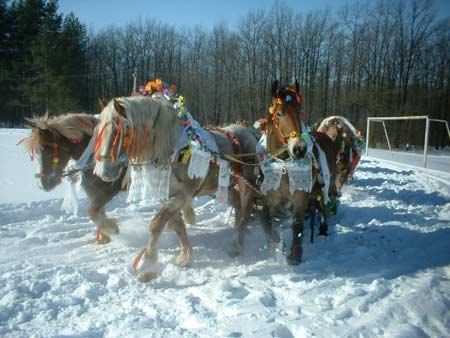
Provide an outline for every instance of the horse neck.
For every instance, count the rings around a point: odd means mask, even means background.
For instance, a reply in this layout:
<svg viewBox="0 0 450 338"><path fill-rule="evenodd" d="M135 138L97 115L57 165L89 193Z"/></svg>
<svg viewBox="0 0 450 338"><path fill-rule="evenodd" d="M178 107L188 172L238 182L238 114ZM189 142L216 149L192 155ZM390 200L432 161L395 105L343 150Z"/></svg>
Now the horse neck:
<svg viewBox="0 0 450 338"><path fill-rule="evenodd" d="M84 135L81 141L76 143L66 139L65 138L68 149L69 147L70 157L75 160L78 160L84 152L88 145L90 141L91 137L87 135Z"/></svg>

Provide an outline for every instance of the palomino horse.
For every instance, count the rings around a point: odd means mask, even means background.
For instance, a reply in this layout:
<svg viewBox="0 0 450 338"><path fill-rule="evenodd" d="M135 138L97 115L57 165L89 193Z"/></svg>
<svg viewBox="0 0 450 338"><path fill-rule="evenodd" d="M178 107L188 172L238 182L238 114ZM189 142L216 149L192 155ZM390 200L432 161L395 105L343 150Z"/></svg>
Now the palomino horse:
<svg viewBox="0 0 450 338"><path fill-rule="evenodd" d="M336 185L338 191L341 191L343 185L347 183L347 181L352 179L353 173L361 157L362 143L360 136L360 132L345 118L341 116L332 116L323 120L318 127L318 131L325 133L334 141L337 147L338 151L337 176Z"/></svg>
<svg viewBox="0 0 450 338"><path fill-rule="evenodd" d="M207 162L209 169L205 176L190 178L189 173L189 153L195 154L190 141L195 134L186 135L185 129L191 125L190 120L183 120L170 102L162 97L129 97L111 100L103 111L100 123L97 128L97 143L94 149L96 164L95 172L104 180L113 180L118 176L116 163L118 158L126 157L129 165L141 165L149 163L170 173L168 184L168 195L160 210L150 223L150 239L147 246L136 259L133 266L136 270L140 258L144 256L144 261L140 269L139 280L145 282L155 278L158 259L158 240L166 224L176 232L180 241L181 251L176 261L179 266L188 265L192 250L181 213L184 206L191 205L194 197L200 195L212 195L218 190L219 156L253 152L256 146L256 139L247 128L235 125L213 130L208 135L214 139L218 149L215 161ZM233 243L238 254L241 250L244 238L244 227L250 215L254 197L254 191L246 186L255 183L253 168L242 167L234 170L237 186L228 188L230 204L235 208L235 225L238 231L237 238ZM252 158L248 161L254 163L256 159Z"/></svg>
<svg viewBox="0 0 450 338"><path fill-rule="evenodd" d="M98 121L94 116L82 113L78 114L71 113L50 118L46 115L29 119L28 124L32 131L30 136L21 142L29 151L33 159L36 153L40 166L40 171L37 175L41 186L45 191L50 191L60 184L64 169L70 159L79 160L87 147L90 141ZM125 170L121 170L121 174L112 184L104 182L93 173L93 167L82 170L82 185L90 200L91 204L88 210L89 217L97 226L97 243L104 244L109 242L111 234L118 233L119 229L117 220L113 218L108 218L105 213L105 206L121 189L121 185Z"/></svg>
<svg viewBox="0 0 450 338"><path fill-rule="evenodd" d="M300 118L302 96L299 92L299 86L297 80L294 87L279 88L277 80L272 85L273 104L269 110L266 138L266 149L269 154L279 153L279 149L287 149L277 158L286 164L303 162L308 164L304 172L310 177L310 189L292 189L297 183L286 166L278 177L278 185L267 190L264 203L264 229L268 239L272 244L279 241L278 235L273 228L273 223L277 208L284 202L290 202L293 210L293 222L292 227L293 239L289 254L287 258L289 264L298 265L301 261L305 214L310 200L322 194L322 188L325 184L323 175L325 170L317 159L324 153L328 166L330 179L329 190L333 191L335 176L336 150L334 143L327 135L320 133L309 135L305 129ZM322 205L322 219L320 227L320 235L327 235L327 229L325 209ZM269 178L266 171L264 179L263 186ZM261 168L264 172L264 163ZM314 143L310 139L315 139ZM328 190L323 193L328 194Z"/></svg>

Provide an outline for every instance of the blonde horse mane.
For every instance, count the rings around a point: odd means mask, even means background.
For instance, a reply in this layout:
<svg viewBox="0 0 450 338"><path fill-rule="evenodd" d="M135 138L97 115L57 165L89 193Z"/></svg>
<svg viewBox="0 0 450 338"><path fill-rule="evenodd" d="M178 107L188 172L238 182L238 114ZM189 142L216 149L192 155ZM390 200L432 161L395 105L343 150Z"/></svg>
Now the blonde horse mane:
<svg viewBox="0 0 450 338"><path fill-rule="evenodd" d="M320 124L317 131L325 132L327 131L331 124L335 125L334 121L338 122L338 123L342 124L343 127L347 127L348 130L352 132L355 136L359 133L358 132L354 126L345 118L341 116L332 116L325 118Z"/></svg>
<svg viewBox="0 0 450 338"><path fill-rule="evenodd" d="M84 134L91 136L93 135L94 129L98 121L94 116L83 113L69 113L49 118L48 114L41 116L35 116L31 118L27 118L28 126L33 130L30 136L26 138L20 143L24 145L29 152L32 152L37 149L42 149L44 140L41 131L45 130L49 131L57 137L60 135L71 140L81 140Z"/></svg>
<svg viewBox="0 0 450 338"><path fill-rule="evenodd" d="M135 164L143 164L148 162L152 162L164 165L170 163L171 157L176 140L176 128L179 124L177 120L177 113L172 104L163 98L159 98L137 97L124 97L115 99L109 102L101 114L101 121L97 129L98 132L95 153L105 157L111 157L112 162L119 157L123 147L130 161ZM112 144L118 144L117 153L113 153L114 149L110 150ZM117 103L123 109L122 113L117 111ZM112 124L115 124L116 128L112 128Z"/></svg>

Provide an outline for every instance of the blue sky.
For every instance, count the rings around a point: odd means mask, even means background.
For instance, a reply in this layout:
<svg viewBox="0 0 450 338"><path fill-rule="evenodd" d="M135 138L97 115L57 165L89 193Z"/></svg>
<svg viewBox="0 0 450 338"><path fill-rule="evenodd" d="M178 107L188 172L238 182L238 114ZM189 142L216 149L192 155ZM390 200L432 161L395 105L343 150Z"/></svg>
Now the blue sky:
<svg viewBox="0 0 450 338"><path fill-rule="evenodd" d="M275 0L197 0L131 0L127 1L121 0L59 0L60 12L67 14L71 11L85 23L88 29L92 28L97 31L112 24L121 26L135 19L155 18L164 23L191 27L199 25L207 29L212 28L216 23L225 22L232 26L236 24L238 19L246 15L250 9L257 9L270 10ZM336 11L349 1L346 0L282 0L283 3L299 12L307 12L311 10L318 10L328 8L332 11ZM450 17L450 0L437 0L438 13L440 17Z"/></svg>

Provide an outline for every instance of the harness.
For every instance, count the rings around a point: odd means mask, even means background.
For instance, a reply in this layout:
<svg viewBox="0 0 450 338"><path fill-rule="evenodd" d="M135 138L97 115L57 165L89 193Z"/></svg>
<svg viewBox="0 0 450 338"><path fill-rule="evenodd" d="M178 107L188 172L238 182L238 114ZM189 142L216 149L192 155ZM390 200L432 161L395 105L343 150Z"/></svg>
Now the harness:
<svg viewBox="0 0 450 338"><path fill-rule="evenodd" d="M271 120L273 121L275 128L279 128L278 112L283 104L283 99L279 96L275 99L275 103L269 108L269 112L271 116ZM288 93L284 97L284 102L291 102L295 98L296 102L300 105L302 101L302 95L296 92L295 88L287 86L284 89L283 93ZM297 132L293 131L290 135L286 136L279 131L281 135L279 138L280 142L285 143L288 138L294 138L298 136Z"/></svg>

